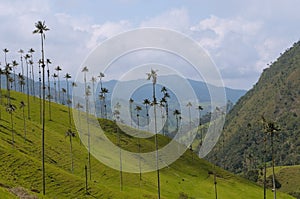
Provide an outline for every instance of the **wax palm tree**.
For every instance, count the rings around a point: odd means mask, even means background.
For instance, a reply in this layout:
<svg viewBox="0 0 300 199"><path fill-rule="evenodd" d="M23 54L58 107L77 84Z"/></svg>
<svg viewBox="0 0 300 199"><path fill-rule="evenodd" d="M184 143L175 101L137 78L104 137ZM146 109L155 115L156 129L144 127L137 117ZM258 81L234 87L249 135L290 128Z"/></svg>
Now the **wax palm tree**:
<svg viewBox="0 0 300 199"><path fill-rule="evenodd" d="M142 179L141 164L141 149L140 138L138 138L138 145L139 161L139 176L141 182ZM140 128L140 119L139 121L140 116L140 112L142 109L142 107L137 105L135 108L136 112L137 122L137 126L139 130Z"/></svg>
<svg viewBox="0 0 300 199"><path fill-rule="evenodd" d="M165 135L164 126L165 122L165 118L164 111L163 111L165 108L165 102L166 102L165 98L162 98L159 103L159 105L161 112L162 127L162 134Z"/></svg>
<svg viewBox="0 0 300 199"><path fill-rule="evenodd" d="M21 72L22 76L24 76L24 72L23 59L23 55L24 51L21 49L17 52L20 53L20 58L21 68Z"/></svg>
<svg viewBox="0 0 300 199"><path fill-rule="evenodd" d="M150 120L149 122L149 114L148 110L149 106L151 103L149 99L145 99L144 98L143 103L145 106L146 110L147 124L147 129L149 133Z"/></svg>
<svg viewBox="0 0 300 199"><path fill-rule="evenodd" d="M92 86L92 99L95 100L95 95L94 97L95 89L94 91L95 87L95 84L97 81L96 77L92 76L91 80ZM95 113L95 110L92 111Z"/></svg>
<svg viewBox="0 0 300 199"><path fill-rule="evenodd" d="M25 78L24 77L20 72L17 77L18 77L18 81L19 87L20 92L23 92L23 87L25 84Z"/></svg>
<svg viewBox="0 0 300 199"><path fill-rule="evenodd" d="M5 66L7 63L7 53L10 51L6 48L4 49L3 50L5 57Z"/></svg>
<svg viewBox="0 0 300 199"><path fill-rule="evenodd" d="M123 182L122 165L122 156L121 141L121 137L117 123L118 122L120 121L120 110L121 106L118 101L114 107L114 110L113 115L115 119L117 135L118 144L119 152L119 164L120 168L119 166L120 174L120 191L124 190L123 189Z"/></svg>
<svg viewBox="0 0 300 199"><path fill-rule="evenodd" d="M35 83L34 72L33 63L34 65L33 57L33 53L36 51L32 48L31 47L28 51L29 55L30 53L30 58L29 62L31 67L32 81L32 93L34 97L35 95Z"/></svg>
<svg viewBox="0 0 300 199"><path fill-rule="evenodd" d="M276 185L275 170L275 166L274 149L274 135L281 130L280 129L278 126L276 126L274 122L266 121L266 119L262 116L263 121L264 125L265 134L270 135L271 139L271 146L272 164L272 180L273 188L272 190L274 194L274 199L276 199Z"/></svg>
<svg viewBox="0 0 300 199"><path fill-rule="evenodd" d="M180 118L179 118L181 114L181 112L177 109L176 108L173 112L174 117L175 115L176 121L176 129L177 133L179 129L179 122Z"/></svg>
<svg viewBox="0 0 300 199"><path fill-rule="evenodd" d="M69 123L71 129L71 117L70 102L69 88L69 84L68 79L72 78L70 77L72 76L68 73L65 73L67 74L63 77L66 79L67 87L67 95L66 93L67 97L68 110L69 114Z"/></svg>
<svg viewBox="0 0 300 199"><path fill-rule="evenodd" d="M129 100L129 104L130 108L129 106L130 110L130 122L132 128L132 120L133 116L132 112L134 100L131 98Z"/></svg>
<svg viewBox="0 0 300 199"><path fill-rule="evenodd" d="M98 76L100 80L100 88L101 90L103 85L102 84L102 78L105 77L104 73L100 72Z"/></svg>
<svg viewBox="0 0 300 199"><path fill-rule="evenodd" d="M7 99L7 104L10 104L10 79L11 67L9 63L7 63L4 70L4 73L6 77L7 95L6 93L7 97L6 95Z"/></svg>
<svg viewBox="0 0 300 199"><path fill-rule="evenodd" d="M52 76L54 81L54 98L56 103L57 101L57 87L56 84L57 86L56 82L56 78L58 78L58 76L55 72Z"/></svg>
<svg viewBox="0 0 300 199"><path fill-rule="evenodd" d="M50 74L49 65L53 63L51 61L50 59L46 59L47 71L47 84L48 92L48 96L49 102L48 100L49 114L49 118L50 122L52 120L51 113L51 99L50 84Z"/></svg>
<svg viewBox="0 0 300 199"><path fill-rule="evenodd" d="M4 71L1 67L0 70L0 103L2 106L2 76L4 73Z"/></svg>
<svg viewBox="0 0 300 199"><path fill-rule="evenodd" d="M165 130L166 133L168 133L169 129L168 131L169 127L169 107L168 98L170 98L170 94L169 94L167 89L164 85L161 90L162 94L163 92L163 97L165 101L164 104L165 104L166 114Z"/></svg>
<svg viewBox="0 0 300 199"><path fill-rule="evenodd" d="M81 72L85 73L84 74L84 79L85 93L86 109L86 114L88 137L88 164L90 180L91 180L92 177L91 172L91 167L90 150L90 138L89 121L89 97L91 93L90 92L89 86L87 84L86 74L88 71L88 69L86 65L82 70Z"/></svg>
<svg viewBox="0 0 300 199"><path fill-rule="evenodd" d="M24 109L26 105L25 105L24 101L21 101L20 104L20 109L22 109L23 122L24 134L24 142L26 142L26 125L25 110Z"/></svg>
<svg viewBox="0 0 300 199"><path fill-rule="evenodd" d="M62 104L65 105L65 95L67 92L68 91L64 88L61 89L62 93Z"/></svg>
<svg viewBox="0 0 300 199"><path fill-rule="evenodd" d="M30 95L29 90L30 92L29 87L29 70L28 63L30 56L31 55L27 54L23 57L25 58L26 66L26 74L27 78L26 81L26 85L27 91L26 89L27 97L27 104L28 116L29 121L30 119L30 108L29 93Z"/></svg>
<svg viewBox="0 0 300 199"><path fill-rule="evenodd" d="M152 78L152 84L153 102L154 118L154 125L155 141L156 157L156 161L157 177L158 195L158 199L160 199L160 177L158 161L158 142L157 129L156 112L156 107L157 101L156 99L155 88L157 81L157 71L152 69L151 69L150 73L147 73L147 80L151 80Z"/></svg>
<svg viewBox="0 0 300 199"><path fill-rule="evenodd" d="M197 109L199 113L199 118L198 131L200 130L200 146L202 146L203 142L203 136L201 126L202 125L201 122L201 112L203 109L203 108L200 104L199 106L198 104Z"/></svg>
<svg viewBox="0 0 300 199"><path fill-rule="evenodd" d="M15 68L19 65L16 60L13 60L12 63L12 67L14 75L13 74L14 84L15 90L17 90L16 87L16 75Z"/></svg>
<svg viewBox="0 0 300 199"><path fill-rule="evenodd" d="M12 144L14 148L14 141L15 143L14 138L14 124L13 117L13 113L16 109L16 106L12 104L10 104L10 103L6 105L6 111L10 114L11 126L12 140Z"/></svg>
<svg viewBox="0 0 300 199"><path fill-rule="evenodd" d="M54 69L57 71L57 77L58 81L57 79L58 87L58 102L61 103L60 98L60 84L59 71L61 71L62 70L60 66L58 66Z"/></svg>
<svg viewBox="0 0 300 199"><path fill-rule="evenodd" d="M46 192L45 189L45 182L46 184L45 175L45 139L45 103L45 73L44 46L45 32L49 30L50 29L46 26L45 22L39 21L36 23L35 24L35 28L36 28L33 32L33 34L40 34L41 42L41 46L42 58L41 56L42 64L42 83L43 93L42 97L43 97L42 116L42 160L43 186L43 194L44 196Z"/></svg>
<svg viewBox="0 0 300 199"><path fill-rule="evenodd" d="M74 132L70 129L68 129L65 134L66 137L69 137L70 145L70 149L71 165L71 172L73 173L74 168L73 157L73 153L72 138L74 138L76 136L75 132Z"/></svg>
<svg viewBox="0 0 300 199"><path fill-rule="evenodd" d="M109 92L107 88L102 87L101 92L101 93L103 97L103 101L104 111L105 119L107 119L107 111L106 98L106 94Z"/></svg>
<svg viewBox="0 0 300 199"><path fill-rule="evenodd" d="M189 117L189 130L191 131L192 130L192 126L191 115L191 110L192 104L193 103L189 102L185 105L188 107Z"/></svg>

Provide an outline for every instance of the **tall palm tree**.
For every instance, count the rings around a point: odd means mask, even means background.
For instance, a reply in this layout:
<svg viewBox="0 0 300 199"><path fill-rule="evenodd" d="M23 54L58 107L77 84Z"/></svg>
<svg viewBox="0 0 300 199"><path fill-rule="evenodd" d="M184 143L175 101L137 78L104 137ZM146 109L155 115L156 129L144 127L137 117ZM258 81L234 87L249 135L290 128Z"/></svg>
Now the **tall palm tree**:
<svg viewBox="0 0 300 199"><path fill-rule="evenodd" d="M165 135L164 127L165 121L165 116L163 112L165 111L163 111L165 108L165 102L166 102L165 98L162 98L159 103L159 105L161 112L162 126L162 134Z"/></svg>
<svg viewBox="0 0 300 199"><path fill-rule="evenodd" d="M14 128L13 115L12 115L15 110L16 110L16 106L12 104L10 104L10 103L6 105L6 111L10 114L11 124L12 141L13 148L14 146Z"/></svg>
<svg viewBox="0 0 300 199"><path fill-rule="evenodd" d="M4 49L3 50L5 57L5 66L7 63L7 53L10 51L6 48Z"/></svg>
<svg viewBox="0 0 300 199"><path fill-rule="evenodd" d="M45 142L44 144L45 138L44 140L45 136L45 73L44 46L45 32L49 30L50 29L46 26L45 22L39 21L36 23L35 24L35 28L36 28L33 32L33 34L40 34L41 42L41 48L42 58L41 56L42 64L42 83L43 93L42 97L43 97L42 116L42 166L43 190L43 194L44 196L46 192L45 189L45 182L46 184L45 177Z"/></svg>
<svg viewBox="0 0 300 199"><path fill-rule="evenodd" d="M132 111L133 106L132 108L134 101L131 97L129 100L129 104L130 108L129 106L130 110L130 122L132 128L132 120L133 116Z"/></svg>
<svg viewBox="0 0 300 199"><path fill-rule="evenodd" d="M119 162L120 168L119 166L120 174L120 191L124 190L123 189L123 180L122 163L122 157L121 140L121 136L119 130L118 125L116 125L116 126L117 136L119 152ZM121 106L118 101L114 107L114 110L113 115L115 119L115 123L117 124L117 122L120 121L120 110Z"/></svg>
<svg viewBox="0 0 300 199"><path fill-rule="evenodd" d="M149 106L151 103L149 99L145 99L144 98L143 103L145 106L146 110L147 124L147 129L149 133L150 120L149 122L149 114L148 110Z"/></svg>
<svg viewBox="0 0 300 199"><path fill-rule="evenodd" d="M165 132L168 133L169 129L168 131L169 125L169 107L168 98L170 98L170 94L169 94L167 89L164 85L161 90L162 94L163 92L163 96L165 103L164 101L166 112L166 117L165 128Z"/></svg>
<svg viewBox="0 0 300 199"><path fill-rule="evenodd" d="M17 90L16 87L16 75L15 68L19 65L16 60L13 60L12 63L12 67L14 75L13 76L14 82L15 92Z"/></svg>
<svg viewBox="0 0 300 199"><path fill-rule="evenodd" d="M70 149L71 165L71 172L73 173L74 168L73 157L73 153L72 138L74 138L76 136L75 132L74 132L70 129L69 128L66 132L65 136L68 137L69 137L70 145Z"/></svg>
<svg viewBox="0 0 300 199"><path fill-rule="evenodd" d="M56 82L56 78L58 78L58 76L55 72L52 76L54 81L54 99L56 103L57 101L57 87L56 84L57 86Z"/></svg>
<svg viewBox="0 0 300 199"><path fill-rule="evenodd" d="M30 56L31 55L27 54L23 57L25 58L26 66L26 74L27 78L26 81L26 85L27 91L26 89L27 93L26 91L27 95L27 106L28 114L28 118L30 121L30 107L29 94L30 96L29 90L30 92L29 87L29 70L28 63Z"/></svg>
<svg viewBox="0 0 300 199"><path fill-rule="evenodd" d="M100 72L98 76L98 77L100 81L100 96L99 94L100 102L100 110L101 118L103 118L103 112L104 112L103 110L104 106L103 108L104 104L103 103L104 97L101 93L103 86L102 78L106 77L105 76L105 74L101 72Z"/></svg>
<svg viewBox="0 0 300 199"><path fill-rule="evenodd" d="M203 108L200 104L199 106L198 104L197 109L199 113L199 120L198 129L198 133L200 130L200 146L202 146L203 142L203 136L201 126L202 125L201 122L201 112L203 109Z"/></svg>
<svg viewBox="0 0 300 199"><path fill-rule="evenodd" d="M61 103L60 100L60 84L59 71L61 71L62 70L60 66L58 66L54 69L57 71L57 76L58 82L57 80L58 86L58 102Z"/></svg>
<svg viewBox="0 0 300 199"><path fill-rule="evenodd" d="M155 88L157 81L157 71L152 69L151 69L150 73L147 73L147 80L151 80L152 78L152 84L153 100L154 120L154 124L155 142L156 156L156 160L157 178L158 195L158 199L160 199L160 177L158 161L158 140L157 129L156 112L156 106L157 102L155 92Z"/></svg>
<svg viewBox="0 0 300 199"><path fill-rule="evenodd" d="M64 88L61 89L62 93L62 104L65 105L65 95L67 92L68 91Z"/></svg>
<svg viewBox="0 0 300 199"><path fill-rule="evenodd" d="M138 145L139 161L139 172L140 182L142 179L141 164L141 158L140 153L141 155L141 149L140 138L138 138ZM137 105L135 108L136 112L137 122L138 129L141 129L139 128L140 126L140 122L139 124L140 119L139 121L140 116L140 112L142 109L142 107Z"/></svg>
<svg viewBox="0 0 300 199"><path fill-rule="evenodd" d="M7 104L10 104L10 79L11 67L9 63L7 63L4 70L4 73L6 77L7 94Z"/></svg>
<svg viewBox="0 0 300 199"><path fill-rule="evenodd" d="M276 185L275 170L275 166L274 149L274 135L279 131L280 131L279 127L276 126L274 122L265 121L267 120L262 116L264 125L265 134L266 134L270 135L271 139L271 146L272 164L272 180L273 188L272 190L274 194L274 199L276 199ZM266 168L265 169L266 171Z"/></svg>
<svg viewBox="0 0 300 199"><path fill-rule="evenodd" d="M23 92L24 88L23 90L25 84L25 80L24 76L20 73L18 75L18 81L20 89L20 92Z"/></svg>
<svg viewBox="0 0 300 199"><path fill-rule="evenodd" d="M192 129L192 125L191 116L191 110L192 104L193 103L189 102L185 105L188 107L189 113L189 131L193 130Z"/></svg>
<svg viewBox="0 0 300 199"><path fill-rule="evenodd" d="M66 79L67 87L67 95L66 93L67 97L67 101L69 116L69 123L71 129L71 115L70 104L71 106L70 101L69 88L69 84L68 79L72 78L70 77L72 76L68 73L66 73L64 77Z"/></svg>
<svg viewBox="0 0 300 199"><path fill-rule="evenodd" d="M104 114L106 120L107 118L107 111L106 98L106 94L109 92L107 88L103 87L102 86L101 93L102 97L103 95L103 100Z"/></svg>
<svg viewBox="0 0 300 199"><path fill-rule="evenodd" d="M30 52L30 60L29 62L31 67L32 81L32 95L35 96L35 83L34 72L33 63L34 65L33 57L33 53L36 51L32 48L31 47L28 51L29 54Z"/></svg>
<svg viewBox="0 0 300 199"><path fill-rule="evenodd" d="M23 59L23 55L24 51L21 49L17 52L20 53L20 58L21 68L21 72L22 76L24 76L24 72Z"/></svg>
<svg viewBox="0 0 300 199"><path fill-rule="evenodd" d="M95 89L95 83L97 82L97 78L94 76L93 75L91 79L92 87L92 97L93 101L95 98L94 94L95 92L94 87ZM94 112L95 114L95 111Z"/></svg>
<svg viewBox="0 0 300 199"><path fill-rule="evenodd" d="M181 114L181 112L177 109L176 108L173 112L174 117L175 115L176 121L176 129L177 133L179 129L179 119L181 118L179 118Z"/></svg>
<svg viewBox="0 0 300 199"><path fill-rule="evenodd" d="M1 67L0 70L0 103L2 106L2 76L4 73L4 71Z"/></svg>
<svg viewBox="0 0 300 199"><path fill-rule="evenodd" d="M23 121L24 135L24 142L26 142L26 125L25 110L24 109L25 105L24 101L21 101L20 104L20 109L22 109L23 117Z"/></svg>
<svg viewBox="0 0 300 199"><path fill-rule="evenodd" d="M91 167L90 150L90 138L89 121L89 102L90 90L87 84L86 74L88 71L88 69L86 65L82 70L81 72L85 73L84 74L84 80L85 94L86 110L87 129L88 137L88 163L89 173L90 181L92 177L91 172Z"/></svg>
<svg viewBox="0 0 300 199"><path fill-rule="evenodd" d="M48 92L48 96L49 102L48 100L49 114L49 118L50 122L52 120L51 113L51 99L50 84L50 74L49 65L53 63L51 61L50 59L46 59L47 71L47 82L48 80L47 84Z"/></svg>

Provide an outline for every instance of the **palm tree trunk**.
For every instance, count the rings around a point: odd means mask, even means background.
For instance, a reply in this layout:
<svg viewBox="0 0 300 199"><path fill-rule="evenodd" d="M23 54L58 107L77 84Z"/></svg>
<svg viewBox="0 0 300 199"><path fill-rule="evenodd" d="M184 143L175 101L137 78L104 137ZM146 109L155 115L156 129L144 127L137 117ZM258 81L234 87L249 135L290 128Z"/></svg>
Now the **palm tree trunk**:
<svg viewBox="0 0 300 199"><path fill-rule="evenodd" d="M160 174L158 160L159 160L158 147L158 143L157 126L156 109L156 102L155 89L155 85L153 82L153 99L154 115L154 120L155 136L155 142L156 158L156 162L157 178L158 195L158 199L160 199Z"/></svg>
<svg viewBox="0 0 300 199"><path fill-rule="evenodd" d="M29 91L29 79L28 72L29 74L28 63L26 59L26 64L27 68L26 66L27 72L26 70L27 76L26 82L27 92L27 103L28 105L27 106L28 114L28 118L30 121L30 106Z"/></svg>
<svg viewBox="0 0 300 199"><path fill-rule="evenodd" d="M118 127L117 128L118 144L119 152L119 156L120 172L120 191L124 190L123 189L123 181L122 166L122 155L121 142L120 135Z"/></svg>
<svg viewBox="0 0 300 199"><path fill-rule="evenodd" d="M68 107L69 121L70 129L71 127L71 114L70 105L69 90L69 84L67 79L66 78L67 88L67 95L66 93L67 97L67 103Z"/></svg>
<svg viewBox="0 0 300 199"><path fill-rule="evenodd" d="M70 149L71 163L71 171L73 174L73 165L74 167L73 163L73 159L72 146L72 136L70 136Z"/></svg>
<svg viewBox="0 0 300 199"><path fill-rule="evenodd" d="M84 77L85 90L86 106L86 117L87 123L88 139L88 160L89 174L90 180L92 179L91 168L91 163L90 148L90 137L89 122L89 102L87 94L87 87L86 83L87 85L86 78L86 74L85 72Z"/></svg>
<svg viewBox="0 0 300 199"><path fill-rule="evenodd" d="M49 114L49 120L51 121L52 120L51 113L51 100L50 85L50 73L48 63L47 66L47 75L48 83L47 88L48 86L48 94L49 102L48 100Z"/></svg>
<svg viewBox="0 0 300 199"><path fill-rule="evenodd" d="M43 102L42 107L42 169L43 187L43 194L44 196L46 192L45 187L46 182L45 177L45 70L44 57L43 40L43 36L41 33L41 38L42 56L42 91Z"/></svg>
<svg viewBox="0 0 300 199"><path fill-rule="evenodd" d="M33 95L35 98L35 82L34 75L33 64L31 65L32 75L32 87Z"/></svg>
<svg viewBox="0 0 300 199"><path fill-rule="evenodd" d="M13 119L12 112L10 113L11 121L11 126L12 140L12 144L14 148L14 128Z"/></svg>
<svg viewBox="0 0 300 199"><path fill-rule="evenodd" d="M275 171L274 166L275 168L274 155L274 135L272 131L271 134L271 142L272 158L272 175L273 187L274 199L276 199L276 186L275 175Z"/></svg>
<svg viewBox="0 0 300 199"><path fill-rule="evenodd" d="M23 119L24 133L24 142L26 142L26 132L27 134L26 129L26 125L25 114L24 107L22 108L23 110L22 109L23 113Z"/></svg>

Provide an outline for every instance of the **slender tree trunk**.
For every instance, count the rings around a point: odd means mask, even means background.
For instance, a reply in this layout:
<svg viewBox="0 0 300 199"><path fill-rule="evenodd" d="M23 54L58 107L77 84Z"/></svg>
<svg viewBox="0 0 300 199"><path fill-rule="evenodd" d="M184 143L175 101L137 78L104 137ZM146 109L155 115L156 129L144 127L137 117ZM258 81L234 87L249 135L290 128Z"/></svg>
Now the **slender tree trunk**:
<svg viewBox="0 0 300 199"><path fill-rule="evenodd" d="M267 139L266 141L266 135L264 135L264 180L263 184L264 192L264 199L266 199L266 143Z"/></svg>
<svg viewBox="0 0 300 199"><path fill-rule="evenodd" d="M35 98L35 82L34 75L33 64L31 64L32 76L32 87L33 95ZM32 60L32 55L31 58Z"/></svg>
<svg viewBox="0 0 300 199"><path fill-rule="evenodd" d="M48 98L49 102L48 100L49 114L49 120L52 121L51 112L51 100L50 85L50 73L48 63L47 65L47 72L48 86L47 84L48 92L48 96L49 100Z"/></svg>
<svg viewBox="0 0 300 199"><path fill-rule="evenodd" d="M139 179L141 182L142 178L141 165L141 149L140 138L138 138L138 147L139 161ZM139 115L137 118L138 131L140 129L139 126Z"/></svg>
<svg viewBox="0 0 300 199"><path fill-rule="evenodd" d="M88 178L87 171L87 167L85 164L85 187L86 195L88 195Z"/></svg>
<svg viewBox="0 0 300 199"><path fill-rule="evenodd" d="M30 119L30 106L29 91L30 91L29 88L29 75L28 77L29 70L28 66L28 62L26 59L26 67L27 71L26 69L27 77L26 81L27 93L27 103L28 117L29 121Z"/></svg>
<svg viewBox="0 0 300 199"><path fill-rule="evenodd" d="M85 72L84 77L85 90L86 106L86 117L87 123L88 139L88 160L89 174L90 180L92 179L91 168L91 163L90 148L90 137L89 122L89 102L88 98L87 93L86 73Z"/></svg>
<svg viewBox="0 0 300 199"><path fill-rule="evenodd" d="M272 131L271 134L271 142L272 158L272 175L273 187L274 199L276 199L276 186L275 175L275 171L274 166L275 168L274 153L274 135Z"/></svg>
<svg viewBox="0 0 300 199"><path fill-rule="evenodd" d="M71 163L71 171L73 174L73 166L74 168L73 159L73 154L72 150L73 152L72 147L72 135L70 135L70 149Z"/></svg>
<svg viewBox="0 0 300 199"><path fill-rule="evenodd" d="M45 183L46 185L45 174L45 70L44 57L43 40L43 36L41 33L41 38L42 56L42 92L43 101L42 108L42 169L43 187L43 194L44 196L46 192Z"/></svg>
<svg viewBox="0 0 300 199"><path fill-rule="evenodd" d="M160 199L160 177L159 164L158 162L159 158L158 147L158 143L157 126L156 109L156 104L157 100L156 102L155 89L155 85L153 82L153 99L154 115L154 120L155 136L155 142L156 158L156 162L157 178L158 195L158 199Z"/></svg>
<svg viewBox="0 0 300 199"><path fill-rule="evenodd" d="M58 71L58 83L57 81L58 85L58 102L61 103L60 98L60 82L59 73L59 69Z"/></svg>
<svg viewBox="0 0 300 199"><path fill-rule="evenodd" d="M14 80L14 87L15 91L17 91L16 80L16 78L15 67L13 66Z"/></svg>
<svg viewBox="0 0 300 199"><path fill-rule="evenodd" d="M24 142L26 142L26 133L27 135L26 129L26 125L25 114L24 107L22 108L23 114L23 119L24 133Z"/></svg>
<svg viewBox="0 0 300 199"><path fill-rule="evenodd" d="M14 141L15 143L14 138L14 128L13 119L12 112L10 113L11 121L11 126L12 140L12 144L14 148Z"/></svg>
<svg viewBox="0 0 300 199"><path fill-rule="evenodd" d="M123 181L122 166L122 153L121 144L121 140L119 130L117 126L118 145L119 149L119 156L120 172L120 191L123 191Z"/></svg>
<svg viewBox="0 0 300 199"><path fill-rule="evenodd" d="M69 121L70 129L72 125L71 122L71 114L70 105L69 90L69 84L67 79L66 78L67 88L67 95L66 93L67 97L67 103L68 107Z"/></svg>

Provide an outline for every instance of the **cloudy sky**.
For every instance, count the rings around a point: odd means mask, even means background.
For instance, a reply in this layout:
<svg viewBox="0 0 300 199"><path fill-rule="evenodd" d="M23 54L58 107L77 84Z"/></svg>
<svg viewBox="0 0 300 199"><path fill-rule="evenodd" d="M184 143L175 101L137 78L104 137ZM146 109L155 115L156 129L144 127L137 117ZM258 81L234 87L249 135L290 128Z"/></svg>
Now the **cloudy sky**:
<svg viewBox="0 0 300 199"><path fill-rule="evenodd" d="M254 0L250 1L230 0L219 1L215 0L204 1L196 0L155 0L151 1L133 0L119 0L103 1L81 0L12 0L8 1L0 0L0 48L9 48L8 59L19 59L17 51L21 48L27 51L29 48L40 49L39 37L32 34L35 22L39 20L45 20L47 25L51 30L46 33L46 56L52 60L54 66L59 65L63 67L63 71L73 73L79 69L84 60L95 47L105 40L123 32L141 27L159 27L172 29L187 35L193 39L208 52L220 71L226 87L249 89L256 83L262 70L282 52L300 38L299 22L300 18L299 10L300 6L300 0ZM4 54L0 56L1 63L4 63Z"/></svg>

